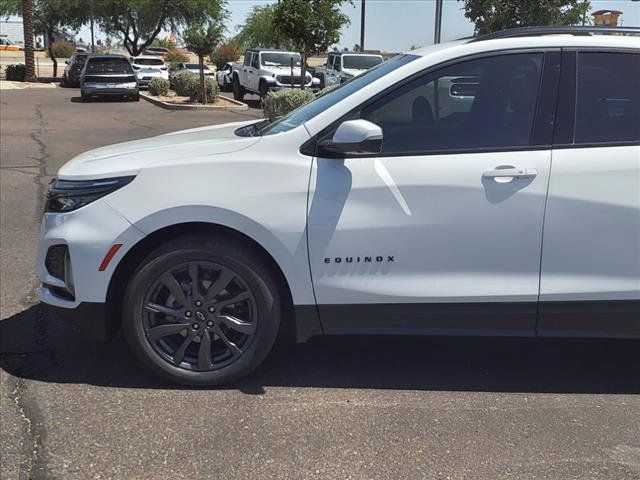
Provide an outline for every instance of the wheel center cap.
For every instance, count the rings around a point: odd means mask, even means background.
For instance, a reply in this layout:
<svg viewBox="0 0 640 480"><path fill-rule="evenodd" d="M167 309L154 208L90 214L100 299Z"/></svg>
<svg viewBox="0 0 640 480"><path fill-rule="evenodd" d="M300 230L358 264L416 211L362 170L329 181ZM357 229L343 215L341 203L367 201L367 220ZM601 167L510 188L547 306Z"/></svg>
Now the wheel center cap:
<svg viewBox="0 0 640 480"><path fill-rule="evenodd" d="M196 311L195 315L198 321L204 322L206 320L206 316L203 312L199 311Z"/></svg>

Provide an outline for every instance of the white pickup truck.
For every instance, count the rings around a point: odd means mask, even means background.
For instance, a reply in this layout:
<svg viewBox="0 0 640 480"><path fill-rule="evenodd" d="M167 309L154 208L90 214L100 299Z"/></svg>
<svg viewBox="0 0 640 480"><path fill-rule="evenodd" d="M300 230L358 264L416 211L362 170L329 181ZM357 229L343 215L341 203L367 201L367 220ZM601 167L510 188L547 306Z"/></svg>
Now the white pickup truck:
<svg viewBox="0 0 640 480"><path fill-rule="evenodd" d="M319 79L320 84L320 88L336 85L344 82L385 61L381 55L349 52L333 52L328 55L326 64L315 69L315 77Z"/></svg>
<svg viewBox="0 0 640 480"><path fill-rule="evenodd" d="M262 98L266 97L267 93L285 88L300 88L301 78L301 56L297 53L271 49L250 49L245 52L244 62L234 65L232 76L232 88L235 100L242 100L247 92L257 94ZM308 72L305 76L305 87L312 88L317 88L320 82Z"/></svg>

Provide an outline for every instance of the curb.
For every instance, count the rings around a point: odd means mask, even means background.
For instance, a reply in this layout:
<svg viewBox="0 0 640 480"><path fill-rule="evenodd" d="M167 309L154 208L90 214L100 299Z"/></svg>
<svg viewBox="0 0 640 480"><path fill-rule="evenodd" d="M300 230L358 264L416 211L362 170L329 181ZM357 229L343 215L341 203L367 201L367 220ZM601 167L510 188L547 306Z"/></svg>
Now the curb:
<svg viewBox="0 0 640 480"><path fill-rule="evenodd" d="M250 109L247 104L234 100L225 97L225 100L234 105L230 106L221 106L195 105L174 104L162 101L155 98L150 95L140 92L140 97L149 102L157 106L170 110L196 110L204 111L208 110L215 111L246 111Z"/></svg>

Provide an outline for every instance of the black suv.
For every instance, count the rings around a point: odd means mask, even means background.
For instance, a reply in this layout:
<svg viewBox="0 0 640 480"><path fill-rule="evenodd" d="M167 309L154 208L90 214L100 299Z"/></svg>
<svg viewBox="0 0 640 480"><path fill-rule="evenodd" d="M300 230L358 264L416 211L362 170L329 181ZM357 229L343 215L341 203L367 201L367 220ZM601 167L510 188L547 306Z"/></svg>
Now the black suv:
<svg viewBox="0 0 640 480"><path fill-rule="evenodd" d="M66 64L61 82L62 87L80 87L80 76L86 60L90 54L88 53L77 52L72 55L70 59L65 62Z"/></svg>

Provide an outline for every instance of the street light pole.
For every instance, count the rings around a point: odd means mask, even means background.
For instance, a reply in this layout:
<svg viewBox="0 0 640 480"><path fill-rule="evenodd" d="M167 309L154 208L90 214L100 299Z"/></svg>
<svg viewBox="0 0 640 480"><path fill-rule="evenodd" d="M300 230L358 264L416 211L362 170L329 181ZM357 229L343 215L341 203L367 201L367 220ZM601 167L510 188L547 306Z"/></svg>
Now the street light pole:
<svg viewBox="0 0 640 480"><path fill-rule="evenodd" d="M365 48L365 0L361 0L361 21L360 42L360 51L363 52Z"/></svg>
<svg viewBox="0 0 640 480"><path fill-rule="evenodd" d="M436 0L435 26L434 33L434 44L437 44L441 42L441 30L442 20L443 0Z"/></svg>

